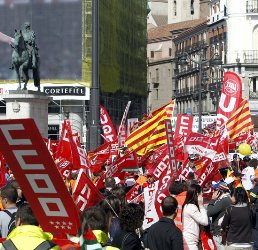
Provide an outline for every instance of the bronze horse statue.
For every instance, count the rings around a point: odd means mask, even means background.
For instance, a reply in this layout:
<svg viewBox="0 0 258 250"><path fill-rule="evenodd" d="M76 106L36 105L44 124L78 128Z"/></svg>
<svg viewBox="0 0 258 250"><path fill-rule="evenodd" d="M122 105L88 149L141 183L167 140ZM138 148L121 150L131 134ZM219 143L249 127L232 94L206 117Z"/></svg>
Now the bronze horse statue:
<svg viewBox="0 0 258 250"><path fill-rule="evenodd" d="M30 52L27 47L21 30L15 30L14 39L14 43L11 45L13 49L12 58L12 64L11 69L15 69L17 75L18 81L18 86L17 90L21 90L21 83L24 82L23 90L27 90L27 84L29 80L29 70L31 69L33 73L34 85L34 86L38 88L38 91L40 91L40 85L39 64L39 57L36 58L36 66L32 68L32 57Z"/></svg>

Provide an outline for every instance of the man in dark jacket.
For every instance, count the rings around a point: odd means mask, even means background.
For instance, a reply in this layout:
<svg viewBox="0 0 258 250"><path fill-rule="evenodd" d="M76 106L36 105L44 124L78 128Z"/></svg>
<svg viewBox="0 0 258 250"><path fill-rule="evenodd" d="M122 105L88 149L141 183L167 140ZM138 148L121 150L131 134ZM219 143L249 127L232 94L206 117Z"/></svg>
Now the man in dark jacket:
<svg viewBox="0 0 258 250"><path fill-rule="evenodd" d="M147 247L151 250L183 250L183 241L182 232L175 226L174 219L177 213L178 201L173 197L168 196L163 199L161 205L163 216L159 221L154 224L148 229L147 238Z"/></svg>

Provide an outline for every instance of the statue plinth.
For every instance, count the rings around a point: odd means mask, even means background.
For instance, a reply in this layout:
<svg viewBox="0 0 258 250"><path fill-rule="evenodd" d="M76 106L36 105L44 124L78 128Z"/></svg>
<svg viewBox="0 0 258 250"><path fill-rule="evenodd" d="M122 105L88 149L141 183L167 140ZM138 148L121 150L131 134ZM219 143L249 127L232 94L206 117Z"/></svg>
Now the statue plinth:
<svg viewBox="0 0 258 250"><path fill-rule="evenodd" d="M6 119L16 119L33 118L35 121L40 132L43 137L47 138L48 134L48 103L53 99L44 93L36 91L28 90L14 90L8 92L10 93L2 96L6 103Z"/></svg>

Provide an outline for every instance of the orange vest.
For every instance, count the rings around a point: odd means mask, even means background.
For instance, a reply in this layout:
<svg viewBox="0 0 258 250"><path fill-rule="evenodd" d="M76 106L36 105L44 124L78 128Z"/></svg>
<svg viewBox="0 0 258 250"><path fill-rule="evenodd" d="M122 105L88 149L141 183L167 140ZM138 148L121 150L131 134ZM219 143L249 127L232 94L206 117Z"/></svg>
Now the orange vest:
<svg viewBox="0 0 258 250"><path fill-rule="evenodd" d="M178 203L178 211L176 216L174 220L174 221L176 225L181 231L183 230L182 219L182 207L186 198L186 194L187 192L185 191L181 193L176 196L176 199Z"/></svg>

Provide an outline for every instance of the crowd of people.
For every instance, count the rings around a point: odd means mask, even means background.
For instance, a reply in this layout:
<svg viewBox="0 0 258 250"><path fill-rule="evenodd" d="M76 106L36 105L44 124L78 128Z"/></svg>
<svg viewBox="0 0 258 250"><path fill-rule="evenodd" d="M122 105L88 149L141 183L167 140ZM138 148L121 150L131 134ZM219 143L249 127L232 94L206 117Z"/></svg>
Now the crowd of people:
<svg viewBox="0 0 258 250"><path fill-rule="evenodd" d="M155 182L151 176L140 176L135 173L121 181L111 177L105 178L104 188L100 190L105 198L98 205L86 209L81 215L82 231L91 229L102 249L113 250L117 249L130 250L148 249L153 250L168 250L227 249L258 249L258 227L256 212L258 208L258 179L257 172L258 160L246 157L242 160L235 154L229 168L220 170L222 178L219 182L213 182L209 192L212 196L204 196L204 191L207 195L207 190L203 190L193 176L187 181L176 180L170 184L169 189L170 196L165 197L161 203L162 217L148 228L143 229L144 213L144 200L138 203L127 203L126 195L136 183L140 194L146 185ZM6 176L8 184L1 189L0 233L2 238L7 238L1 245L0 249L59 249L59 246L54 243L52 234L43 231L24 196L18 183L10 173ZM69 191L73 189L73 185L66 180ZM205 243L205 235L208 240ZM73 176L72 181L77 178ZM194 171L194 164L191 165Z"/></svg>

